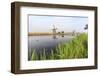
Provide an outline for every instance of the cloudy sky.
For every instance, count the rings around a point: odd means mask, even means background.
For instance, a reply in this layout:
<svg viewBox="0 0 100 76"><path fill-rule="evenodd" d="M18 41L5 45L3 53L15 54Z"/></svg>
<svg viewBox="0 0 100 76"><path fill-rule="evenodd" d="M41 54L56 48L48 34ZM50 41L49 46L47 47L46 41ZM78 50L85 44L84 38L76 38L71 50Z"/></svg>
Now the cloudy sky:
<svg viewBox="0 0 100 76"><path fill-rule="evenodd" d="M54 24L57 29L57 31L73 32L71 31L75 30L77 32L84 32L84 28L87 23L88 25L88 17L82 17L68 16L64 17L66 16L44 16L40 15L42 16L38 15L29 15L29 21L28 19L29 23L28 27L29 29L28 28L29 32L52 32L53 26Z"/></svg>

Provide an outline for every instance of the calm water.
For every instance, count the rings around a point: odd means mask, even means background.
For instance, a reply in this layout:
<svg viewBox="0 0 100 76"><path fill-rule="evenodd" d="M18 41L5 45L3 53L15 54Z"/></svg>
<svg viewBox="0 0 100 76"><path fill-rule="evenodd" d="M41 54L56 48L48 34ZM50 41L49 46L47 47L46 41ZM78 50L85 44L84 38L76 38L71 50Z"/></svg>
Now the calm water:
<svg viewBox="0 0 100 76"><path fill-rule="evenodd" d="M29 55L28 59L30 60L31 54L32 54L32 50L30 49L35 49L35 51L39 54L41 54L43 51L45 47L46 49L47 54L49 54L51 50L49 49L54 49L57 45L57 44L65 42L67 42L73 38L73 36L55 36L49 35L51 36L29 36L28 41L28 57Z"/></svg>

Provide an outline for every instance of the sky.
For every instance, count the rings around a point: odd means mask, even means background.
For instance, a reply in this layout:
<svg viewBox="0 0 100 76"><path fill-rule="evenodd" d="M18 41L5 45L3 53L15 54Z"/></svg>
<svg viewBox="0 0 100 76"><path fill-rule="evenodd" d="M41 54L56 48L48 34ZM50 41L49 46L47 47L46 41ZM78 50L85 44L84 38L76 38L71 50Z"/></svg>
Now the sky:
<svg viewBox="0 0 100 76"><path fill-rule="evenodd" d="M87 23L88 25L88 17L84 17L80 16L81 17L75 16L77 17L73 16L50 16L36 15L29 15L28 22L28 32L52 32L53 26L54 25L57 29L58 32L62 31L66 32L70 32L74 31L79 32L84 32L85 31L84 28Z"/></svg>

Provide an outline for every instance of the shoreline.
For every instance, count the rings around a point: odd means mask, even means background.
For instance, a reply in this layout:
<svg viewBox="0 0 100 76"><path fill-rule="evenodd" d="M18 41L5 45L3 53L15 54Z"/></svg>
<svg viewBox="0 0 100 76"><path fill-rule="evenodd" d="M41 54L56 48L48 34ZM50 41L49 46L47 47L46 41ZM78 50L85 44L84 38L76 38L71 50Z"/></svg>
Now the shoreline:
<svg viewBox="0 0 100 76"><path fill-rule="evenodd" d="M66 33L58 34L60 33L55 34L51 33L28 33L28 36L42 36L55 35L62 35L60 36L65 35L67 35L72 36L78 34L82 34L80 33L73 33L75 34L71 33Z"/></svg>

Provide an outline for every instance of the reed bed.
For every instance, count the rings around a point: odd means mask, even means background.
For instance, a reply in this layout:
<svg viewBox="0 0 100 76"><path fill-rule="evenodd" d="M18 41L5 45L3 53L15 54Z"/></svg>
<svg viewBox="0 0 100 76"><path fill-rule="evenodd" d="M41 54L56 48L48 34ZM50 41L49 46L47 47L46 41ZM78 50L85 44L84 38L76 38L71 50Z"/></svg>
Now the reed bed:
<svg viewBox="0 0 100 76"><path fill-rule="evenodd" d="M50 60L65 59L74 59L83 58L87 58L88 56L88 40L87 42L88 38L88 37L86 33L82 33L84 34L81 34L77 36L76 35L73 39L68 42L61 43L56 46L55 49L51 49L51 53L48 55L46 55L46 51L47 51L44 47L43 54L42 52L39 56L36 52L35 49L32 49L33 53L32 51L31 59L29 60Z"/></svg>

